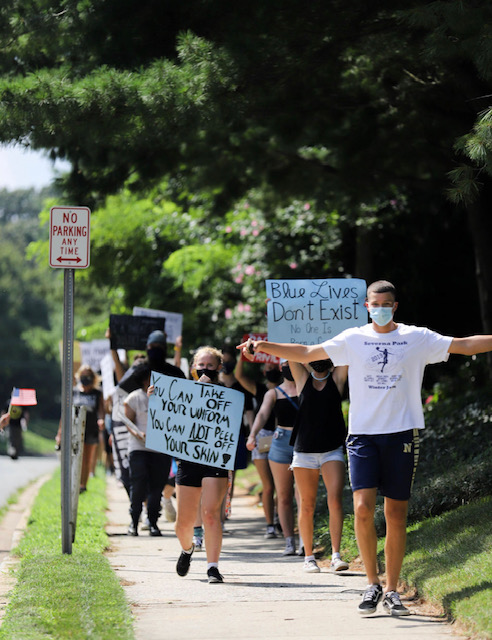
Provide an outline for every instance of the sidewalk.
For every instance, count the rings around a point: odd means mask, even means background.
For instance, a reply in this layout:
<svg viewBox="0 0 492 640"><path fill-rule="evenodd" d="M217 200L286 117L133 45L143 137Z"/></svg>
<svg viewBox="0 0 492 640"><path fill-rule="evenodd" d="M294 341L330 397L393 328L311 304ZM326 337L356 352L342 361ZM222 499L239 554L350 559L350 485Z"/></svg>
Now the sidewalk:
<svg viewBox="0 0 492 640"><path fill-rule="evenodd" d="M305 574L302 569L303 559L296 556L282 558L283 539L263 540L264 524L261 510L254 506L249 496L234 497L231 519L227 521L219 570L225 577L225 584L207 584L205 551L195 553L189 574L183 579L176 574L175 567L180 548L171 525L161 516L159 524L164 537L152 539L145 530L137 537L127 537L126 532L129 522L127 494L111 477L108 481L109 509L107 531L112 545L107 556L126 593L134 615L137 640L215 640L220 639L293 638L300 640L354 638L358 639L441 640L455 638L450 626L434 615L426 613L417 605L406 601L413 615L400 619L392 618L383 612L381 605L376 614L363 618L356 610L366 583L364 574L350 570L342 574L332 574L327 566L321 566L320 574Z"/></svg>

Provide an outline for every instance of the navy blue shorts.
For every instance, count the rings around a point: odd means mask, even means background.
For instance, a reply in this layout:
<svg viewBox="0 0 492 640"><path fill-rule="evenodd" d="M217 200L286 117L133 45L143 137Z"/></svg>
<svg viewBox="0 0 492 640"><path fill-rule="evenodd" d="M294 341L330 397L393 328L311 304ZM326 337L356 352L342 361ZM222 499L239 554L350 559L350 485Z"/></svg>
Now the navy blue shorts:
<svg viewBox="0 0 492 640"><path fill-rule="evenodd" d="M402 432L382 435L348 435L347 440L347 449L350 480L352 491L371 488L378 488L383 496L397 500L409 500L418 462L419 450L419 429L413 429Z"/></svg>

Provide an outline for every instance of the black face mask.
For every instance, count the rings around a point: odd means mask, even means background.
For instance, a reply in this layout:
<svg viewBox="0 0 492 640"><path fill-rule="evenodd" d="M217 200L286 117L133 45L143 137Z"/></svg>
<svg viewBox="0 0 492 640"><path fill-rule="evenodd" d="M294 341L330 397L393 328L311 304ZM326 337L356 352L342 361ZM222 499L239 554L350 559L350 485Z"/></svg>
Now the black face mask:
<svg viewBox="0 0 492 640"><path fill-rule="evenodd" d="M203 375L207 376L211 381L212 382L214 382L218 380L218 371L216 370L204 369L197 369L196 372L199 378Z"/></svg>
<svg viewBox="0 0 492 640"><path fill-rule="evenodd" d="M282 376L281 370L277 369L273 369L264 372L265 378L270 382L274 383L279 382Z"/></svg>
<svg viewBox="0 0 492 640"><path fill-rule="evenodd" d="M294 379L290 370L290 367L286 366L282 366L281 370L283 376L286 380L293 381Z"/></svg>
<svg viewBox="0 0 492 640"><path fill-rule="evenodd" d="M309 363L310 367L316 372L318 373L322 373L329 370L331 367L332 362L328 359L324 360L316 361Z"/></svg>
<svg viewBox="0 0 492 640"><path fill-rule="evenodd" d="M147 350L147 355L151 369L156 369L162 366L165 361L165 352L158 347L152 347Z"/></svg>
<svg viewBox="0 0 492 640"><path fill-rule="evenodd" d="M86 376L82 376L80 377L80 381L83 386L90 386L94 381L94 380L93 376L87 375Z"/></svg>
<svg viewBox="0 0 492 640"><path fill-rule="evenodd" d="M228 375L232 374L235 368L236 364L234 361L227 361L222 364L222 370L224 374Z"/></svg>

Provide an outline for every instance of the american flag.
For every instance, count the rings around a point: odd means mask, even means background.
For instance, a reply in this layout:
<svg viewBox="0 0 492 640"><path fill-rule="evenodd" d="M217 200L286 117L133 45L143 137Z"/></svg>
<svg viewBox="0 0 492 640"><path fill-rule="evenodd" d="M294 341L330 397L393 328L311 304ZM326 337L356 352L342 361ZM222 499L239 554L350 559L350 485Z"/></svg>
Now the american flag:
<svg viewBox="0 0 492 640"><path fill-rule="evenodd" d="M35 389L22 389L14 387L12 392L10 404L14 406L32 406L37 405L36 393Z"/></svg>

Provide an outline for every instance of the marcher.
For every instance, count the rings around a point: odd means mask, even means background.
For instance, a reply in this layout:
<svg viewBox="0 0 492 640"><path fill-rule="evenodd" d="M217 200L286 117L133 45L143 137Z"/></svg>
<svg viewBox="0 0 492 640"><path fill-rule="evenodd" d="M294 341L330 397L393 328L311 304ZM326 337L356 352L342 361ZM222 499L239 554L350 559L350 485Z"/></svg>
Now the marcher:
<svg viewBox="0 0 492 640"><path fill-rule="evenodd" d="M302 364L289 361L299 397L299 410L291 438L294 449L292 466L299 497L298 523L305 550L304 571L317 574L320 570L313 553L313 543L314 517L320 472L326 489L329 514L329 526L332 550L331 569L336 572L347 570L349 565L341 559L340 548L343 525L342 493L345 480L345 463L344 446L346 431L341 402L348 371L347 367L333 367L331 360L326 359L310 363L310 372Z"/></svg>
<svg viewBox="0 0 492 640"><path fill-rule="evenodd" d="M130 393L124 401L126 417L135 425L135 429L127 424L130 433L129 444L130 484L130 507L131 523L128 530L128 535L138 536L138 524L144 501L146 501L150 536L157 537L162 535L157 523L161 509L161 497L171 468L171 457L163 453L147 449L145 445L145 437L147 424L148 402L147 389L150 383L151 370L147 360L140 363L134 374L135 380L140 383L140 388Z"/></svg>
<svg viewBox="0 0 492 640"><path fill-rule="evenodd" d="M12 460L17 460L19 456L23 451L23 431L26 431L29 419L29 413L26 407L13 405L8 402L5 406L4 413L0 419L0 429L7 428L7 434L8 438L7 451Z"/></svg>
<svg viewBox="0 0 492 640"><path fill-rule="evenodd" d="M73 406L78 407L85 406L87 410L86 417L86 422L82 460L80 486L80 493L86 492L89 475L93 467L93 461L96 454L99 441L99 433L105 428L104 417L104 405L102 392L97 386L97 379L96 374L89 365L83 363L76 374L76 385L73 390Z"/></svg>
<svg viewBox="0 0 492 640"><path fill-rule="evenodd" d="M425 426L421 398L421 388L425 365L446 361L450 354L472 355L492 351L492 335L477 335L461 338L443 336L426 328L396 323L393 318L398 306L395 287L387 281L377 281L368 286L366 303L372 322L361 327L349 329L319 345L282 344L263 341L248 341L237 346L252 360L251 352L260 351L301 363L307 363L329 357L337 367L348 365L350 404L347 449L354 504L356 538L369 583L358 609L362 615L373 614L382 598L386 612L395 616L408 615L410 611L401 603L397 590L399 577L405 550L407 509L418 458L419 445L418 432ZM385 547L386 581L384 596L377 570L377 540L374 518L378 488L384 497L386 525L386 543Z"/></svg>
<svg viewBox="0 0 492 640"><path fill-rule="evenodd" d="M276 427L275 413L271 411L263 426L256 436L255 446L252 452L252 461L256 468L262 484L262 505L267 525L265 535L265 539L272 539L277 537L275 522L275 485L268 459L269 448L260 451L258 441L262 438L267 438L271 440ZM257 382L244 374L243 358L239 358L235 371L235 376L242 386L253 395L257 405L257 414L260 410L266 393L280 384L283 380L279 362L264 362L262 372L266 379L266 384L262 382Z"/></svg>
<svg viewBox="0 0 492 640"><path fill-rule="evenodd" d="M297 390L288 363L283 362L281 369L284 380L282 384L270 390L265 394L263 402L255 419L247 444L248 449L252 451L256 446L256 436L264 427L272 411L276 417L277 425L268 454L268 458L274 481L278 502L277 506L280 523L285 540L285 548L282 555L287 556L296 555L296 546L294 532L294 479L291 467L293 456L293 447L290 443L291 434L297 417L298 405Z"/></svg>
<svg viewBox="0 0 492 640"><path fill-rule="evenodd" d="M177 574L183 578L189 571L194 549L193 539L195 523L200 502L204 533L207 562L207 575L209 584L221 583L225 580L219 571L218 565L222 544L222 531L221 510L223 501L226 495L228 483L228 470L221 468L217 468L187 461L179 460L176 479L177 516L175 526L175 531L182 548L176 567ZM219 384L218 379L220 369L222 365L222 355L219 350L205 345L195 352L191 370L195 372L199 383ZM148 391L149 396L153 391L152 384Z"/></svg>

